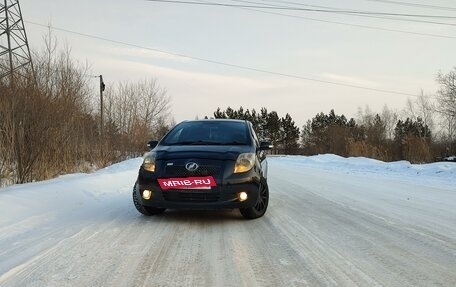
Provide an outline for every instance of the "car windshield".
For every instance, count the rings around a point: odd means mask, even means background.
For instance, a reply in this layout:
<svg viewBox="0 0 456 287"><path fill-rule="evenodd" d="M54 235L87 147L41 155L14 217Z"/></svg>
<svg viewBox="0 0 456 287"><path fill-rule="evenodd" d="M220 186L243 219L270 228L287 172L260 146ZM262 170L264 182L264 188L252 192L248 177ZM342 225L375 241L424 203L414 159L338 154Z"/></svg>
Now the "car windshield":
<svg viewBox="0 0 456 287"><path fill-rule="evenodd" d="M162 145L247 145L251 143L248 136L248 131L246 123L242 122L218 121L193 121L189 122L183 122L172 129L161 142Z"/></svg>

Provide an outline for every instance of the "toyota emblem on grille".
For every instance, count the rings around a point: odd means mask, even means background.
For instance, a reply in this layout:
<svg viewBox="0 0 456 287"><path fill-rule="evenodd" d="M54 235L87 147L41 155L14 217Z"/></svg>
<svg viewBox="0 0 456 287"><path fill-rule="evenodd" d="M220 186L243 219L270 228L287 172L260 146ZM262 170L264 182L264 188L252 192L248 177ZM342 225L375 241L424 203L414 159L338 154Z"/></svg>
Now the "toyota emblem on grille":
<svg viewBox="0 0 456 287"><path fill-rule="evenodd" d="M191 172L196 171L199 167L199 165L197 163L193 162L188 162L185 166L186 169Z"/></svg>

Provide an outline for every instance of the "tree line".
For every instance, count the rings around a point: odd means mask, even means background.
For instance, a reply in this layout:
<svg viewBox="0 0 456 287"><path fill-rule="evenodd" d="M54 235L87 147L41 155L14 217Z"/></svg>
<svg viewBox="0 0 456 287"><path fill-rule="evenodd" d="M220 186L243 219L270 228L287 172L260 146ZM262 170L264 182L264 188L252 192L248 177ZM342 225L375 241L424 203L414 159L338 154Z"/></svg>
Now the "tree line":
<svg viewBox="0 0 456 287"><path fill-rule="evenodd" d="M33 51L34 69L27 71L26 75L13 74L0 80L0 186L41 180L72 172L90 171L128 158L141 155L146 149L145 143L151 138L157 138L164 134L173 123L169 115L170 101L165 92L154 79L141 81L134 83L120 83L111 85L105 92L104 115L104 126L100 127L99 95L93 85L94 78L90 76L90 68L73 60L69 48L59 49L52 37L48 35L43 51Z"/></svg>
<svg viewBox="0 0 456 287"><path fill-rule="evenodd" d="M236 110L229 107L224 110L218 108L213 114L214 118L244 119L252 122L260 138L272 140L274 147L273 153L311 155L329 153L345 156L363 156L386 161L407 160L413 163L421 163L437 161L449 155L456 155L456 68L447 74L439 73L437 77L437 82L440 86L435 96L422 93L414 100L408 100L403 111L399 112L391 110L385 105L381 113L373 112L367 107L358 111L357 119L347 117L332 110L327 114L320 112L310 119L300 130L288 113L282 118L274 111L269 111L265 108L261 108L258 113L255 109L248 110L241 107Z"/></svg>
<svg viewBox="0 0 456 287"><path fill-rule="evenodd" d="M302 153L307 154L332 153L344 156L361 156L378 159L383 161L406 160L416 163L425 162L430 162L442 155L442 150L438 150L438 145L434 143L430 129L421 118L414 119L406 118L405 120L399 119L394 126L393 130L389 130L386 120L379 114L364 114L358 124L354 118L347 119L344 115L338 115L332 110L327 114L321 113L316 115L312 120L309 120L303 128L301 136Z"/></svg>

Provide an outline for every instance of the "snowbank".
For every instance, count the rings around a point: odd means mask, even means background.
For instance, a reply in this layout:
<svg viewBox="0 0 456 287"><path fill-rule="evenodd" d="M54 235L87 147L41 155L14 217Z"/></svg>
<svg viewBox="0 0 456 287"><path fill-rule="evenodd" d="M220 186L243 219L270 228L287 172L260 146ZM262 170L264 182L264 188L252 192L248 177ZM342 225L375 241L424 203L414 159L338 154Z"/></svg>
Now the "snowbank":
<svg viewBox="0 0 456 287"><path fill-rule="evenodd" d="M313 156L292 156L270 157L270 160L277 161L298 167L302 166L319 169L332 171L339 170L347 173L372 174L382 175L396 177L402 177L406 179L425 181L442 181L454 185L456 191L456 163L450 162L441 162L426 164L412 164L407 161L387 162L361 157L352 157L346 158L332 154L324 154Z"/></svg>

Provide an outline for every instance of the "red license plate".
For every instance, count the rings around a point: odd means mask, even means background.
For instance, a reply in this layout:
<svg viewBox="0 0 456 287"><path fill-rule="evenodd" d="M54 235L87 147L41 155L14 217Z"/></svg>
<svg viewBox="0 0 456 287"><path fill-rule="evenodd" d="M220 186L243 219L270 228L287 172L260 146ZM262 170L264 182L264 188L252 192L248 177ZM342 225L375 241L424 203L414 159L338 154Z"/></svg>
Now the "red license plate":
<svg viewBox="0 0 456 287"><path fill-rule="evenodd" d="M213 176L206 176L204 177L196 177L176 178L158 179L160 186L163 190L174 189L209 189L213 186L217 186Z"/></svg>

